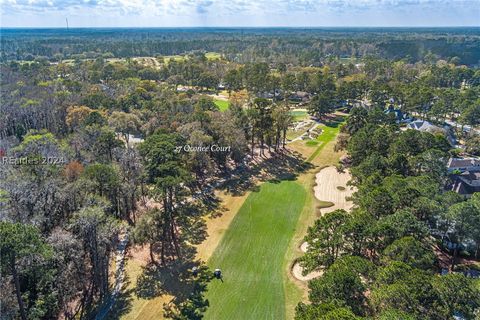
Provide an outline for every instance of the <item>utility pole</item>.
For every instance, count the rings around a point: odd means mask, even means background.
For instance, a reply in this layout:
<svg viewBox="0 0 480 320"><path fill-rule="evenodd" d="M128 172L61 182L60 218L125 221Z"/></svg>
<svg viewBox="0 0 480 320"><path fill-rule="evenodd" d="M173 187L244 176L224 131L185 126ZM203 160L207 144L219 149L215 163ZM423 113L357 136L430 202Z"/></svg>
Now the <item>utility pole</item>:
<svg viewBox="0 0 480 320"><path fill-rule="evenodd" d="M68 19L67 17L66 20L67 32L69 30L69 26Z"/></svg>

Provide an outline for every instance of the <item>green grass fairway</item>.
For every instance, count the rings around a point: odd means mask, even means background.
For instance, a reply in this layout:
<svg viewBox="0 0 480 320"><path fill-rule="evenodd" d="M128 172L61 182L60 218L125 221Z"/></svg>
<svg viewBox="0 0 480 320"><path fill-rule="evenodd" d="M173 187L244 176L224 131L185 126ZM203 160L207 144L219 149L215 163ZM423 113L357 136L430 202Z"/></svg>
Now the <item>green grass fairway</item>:
<svg viewBox="0 0 480 320"><path fill-rule="evenodd" d="M307 160L307 162L309 162L315 159L326 144L331 141L335 139L335 138L339 132L340 128L340 122L333 124L329 126L321 126L322 132L316 139L311 141L319 142L316 145L314 142L308 143L309 141L308 140L306 144L310 146L318 146L317 148Z"/></svg>
<svg viewBox="0 0 480 320"><path fill-rule="evenodd" d="M306 200L307 194L305 188L293 181L283 181L278 183L266 183L262 184L259 191L251 193L235 217L208 263L211 268L221 268L223 272L224 282L215 279L210 283L207 295L210 305L205 315L206 320L252 320L263 319L281 320L285 318L284 258Z"/></svg>
<svg viewBox="0 0 480 320"><path fill-rule="evenodd" d="M219 108L219 110L223 112L227 110L229 107L229 101L221 100L219 100L215 99L214 101L215 105Z"/></svg>

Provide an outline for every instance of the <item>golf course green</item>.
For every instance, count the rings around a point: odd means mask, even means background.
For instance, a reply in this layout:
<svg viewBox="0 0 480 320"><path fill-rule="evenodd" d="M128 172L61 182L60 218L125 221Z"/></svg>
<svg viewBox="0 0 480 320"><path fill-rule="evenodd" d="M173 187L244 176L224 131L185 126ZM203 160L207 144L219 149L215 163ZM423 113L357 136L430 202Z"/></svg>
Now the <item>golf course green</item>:
<svg viewBox="0 0 480 320"><path fill-rule="evenodd" d="M223 282L215 279L210 283L206 297L211 302L204 319L226 319L231 320L266 319L285 320L284 266L284 258L308 193L301 185L294 181L282 181L277 183L265 183L260 186L258 191L251 193L235 217L207 264L213 269L221 268L223 276Z"/></svg>

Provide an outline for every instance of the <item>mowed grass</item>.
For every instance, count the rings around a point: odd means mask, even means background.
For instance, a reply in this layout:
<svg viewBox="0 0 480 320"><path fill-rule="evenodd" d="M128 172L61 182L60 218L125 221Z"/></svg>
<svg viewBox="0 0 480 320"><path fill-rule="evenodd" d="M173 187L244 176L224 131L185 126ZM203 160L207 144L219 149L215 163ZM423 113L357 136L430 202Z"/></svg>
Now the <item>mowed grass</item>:
<svg viewBox="0 0 480 320"><path fill-rule="evenodd" d="M215 105L219 108L219 110L223 112L227 110L229 107L229 101L216 99L214 101Z"/></svg>
<svg viewBox="0 0 480 320"><path fill-rule="evenodd" d="M333 126L321 126L322 133L314 140L310 140L313 142L307 142L307 145L312 146L317 146L317 148L310 156L307 160L307 162L309 162L315 159L323 148L324 148L327 143L335 139L335 138L339 132L340 128L339 124L337 124Z"/></svg>
<svg viewBox="0 0 480 320"><path fill-rule="evenodd" d="M293 181L282 181L278 183L265 183L260 186L259 191L251 193L242 206L207 264L212 268L221 268L223 273L223 282L214 279L209 285L209 289L206 296L211 303L205 315L205 319L217 320L221 319L236 320L273 319L278 320L286 318L284 278L284 266L285 256L295 229L299 216L303 209L307 196L305 188Z"/></svg>
<svg viewBox="0 0 480 320"><path fill-rule="evenodd" d="M303 120L308 117L308 115L307 111L295 110L291 111L290 112L290 113L295 121L299 121Z"/></svg>

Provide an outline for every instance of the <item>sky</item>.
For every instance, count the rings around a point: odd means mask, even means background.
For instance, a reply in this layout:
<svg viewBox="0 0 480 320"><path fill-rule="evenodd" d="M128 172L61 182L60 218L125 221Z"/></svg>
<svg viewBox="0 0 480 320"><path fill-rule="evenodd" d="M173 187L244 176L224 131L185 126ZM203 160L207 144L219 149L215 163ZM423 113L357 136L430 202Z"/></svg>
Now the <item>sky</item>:
<svg viewBox="0 0 480 320"><path fill-rule="evenodd" d="M0 0L0 27L65 27L67 17L70 27L214 27L218 26L241 27L272 27L276 26L293 27L344 27L387 26L392 27L425 26L480 26L480 0L307 0Z"/></svg>

